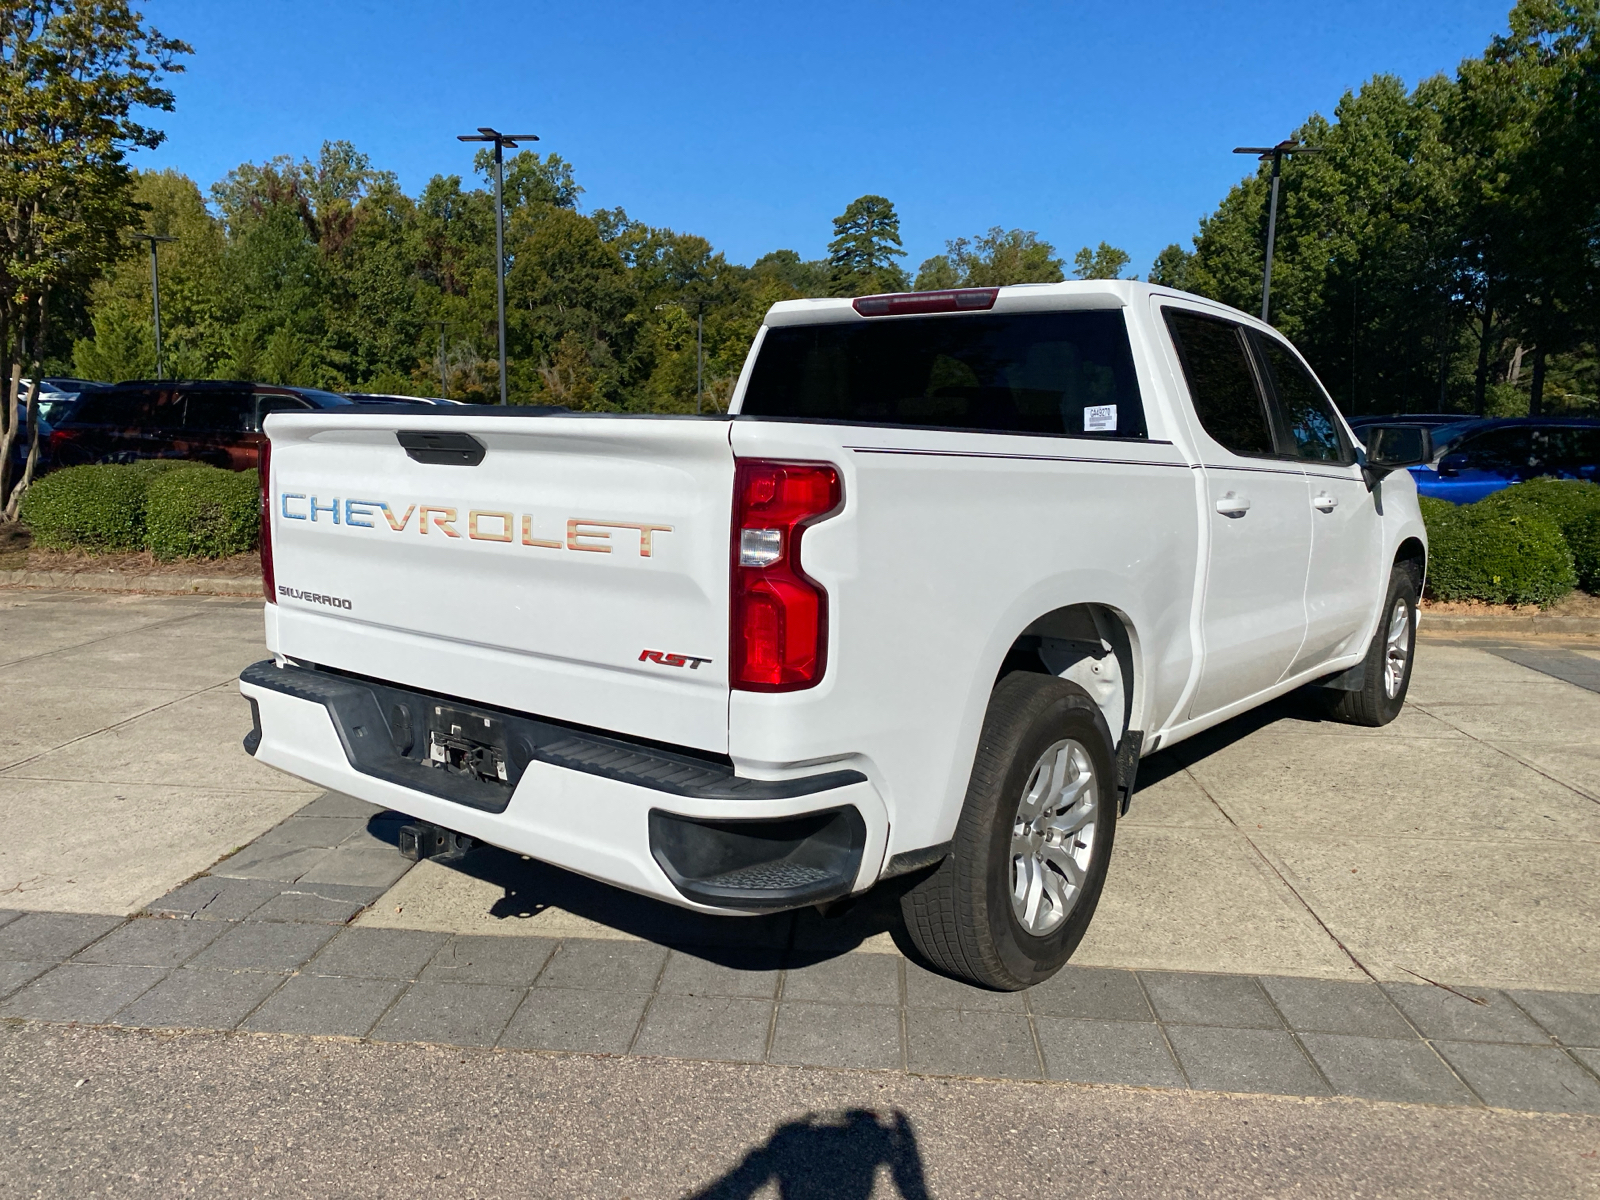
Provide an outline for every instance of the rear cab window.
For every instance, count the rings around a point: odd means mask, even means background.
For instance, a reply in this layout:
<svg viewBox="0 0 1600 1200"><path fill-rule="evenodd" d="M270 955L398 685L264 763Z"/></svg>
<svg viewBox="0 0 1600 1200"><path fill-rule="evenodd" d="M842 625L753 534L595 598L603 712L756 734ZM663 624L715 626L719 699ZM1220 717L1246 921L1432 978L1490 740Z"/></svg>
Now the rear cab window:
<svg viewBox="0 0 1600 1200"><path fill-rule="evenodd" d="M1121 309L1032 313L993 313L871 318L855 321L768 327L748 384L739 416L986 432L1108 438L1147 438L1147 427L1125 320Z"/></svg>

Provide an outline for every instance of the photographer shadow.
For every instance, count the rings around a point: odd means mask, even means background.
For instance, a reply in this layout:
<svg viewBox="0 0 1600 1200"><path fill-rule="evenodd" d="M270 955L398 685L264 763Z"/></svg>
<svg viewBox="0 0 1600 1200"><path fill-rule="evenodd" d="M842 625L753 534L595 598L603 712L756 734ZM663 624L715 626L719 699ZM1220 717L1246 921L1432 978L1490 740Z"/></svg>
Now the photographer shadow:
<svg viewBox="0 0 1600 1200"><path fill-rule="evenodd" d="M887 1169L899 1196L907 1200L928 1200L925 1173L916 1137L906 1113L896 1110L887 1121L868 1109L852 1109L831 1120L813 1113L778 1127L763 1145L756 1147L722 1177L693 1194L692 1200L748 1200L773 1183L781 1200L867 1200L873 1194L880 1167Z"/></svg>

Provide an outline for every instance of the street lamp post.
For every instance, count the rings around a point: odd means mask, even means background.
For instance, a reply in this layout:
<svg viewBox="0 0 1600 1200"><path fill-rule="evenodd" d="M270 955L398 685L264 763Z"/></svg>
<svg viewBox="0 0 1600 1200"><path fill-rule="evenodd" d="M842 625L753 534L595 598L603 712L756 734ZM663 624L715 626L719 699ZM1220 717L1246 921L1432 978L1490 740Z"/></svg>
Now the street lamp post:
<svg viewBox="0 0 1600 1200"><path fill-rule="evenodd" d="M494 147L496 232L497 304L500 392L500 405L508 404L507 381L504 270L504 230L502 197L503 183L503 148L517 149L519 141L539 141L538 135L514 135L501 133L490 127L480 127L477 135L458 135L459 141L492 143Z"/></svg>
<svg viewBox="0 0 1600 1200"><path fill-rule="evenodd" d="M146 233L131 234L132 239L149 242L150 251L155 355L155 378L159 380L163 379L163 359L159 297L159 285L157 255L157 243L178 241L175 236L165 236Z"/></svg>
<svg viewBox="0 0 1600 1200"><path fill-rule="evenodd" d="M1265 258L1261 318L1264 323L1268 321L1277 211L1282 158L1286 155L1297 153L1311 153L1320 152L1320 148L1303 145L1292 139L1288 139L1270 147L1236 147L1232 153L1257 155L1263 162L1270 158L1272 163L1269 220Z"/></svg>
<svg viewBox="0 0 1600 1200"><path fill-rule="evenodd" d="M438 360L441 384L441 397L448 399L448 387L446 369L446 331L451 323L444 321L435 321L430 323L437 325L439 329L439 356Z"/></svg>

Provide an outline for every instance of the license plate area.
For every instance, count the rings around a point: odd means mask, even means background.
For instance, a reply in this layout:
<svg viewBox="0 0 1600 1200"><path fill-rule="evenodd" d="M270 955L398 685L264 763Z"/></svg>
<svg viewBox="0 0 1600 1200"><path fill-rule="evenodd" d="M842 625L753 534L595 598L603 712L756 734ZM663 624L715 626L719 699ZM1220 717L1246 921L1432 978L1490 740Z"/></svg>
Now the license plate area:
<svg viewBox="0 0 1600 1200"><path fill-rule="evenodd" d="M511 780L507 757L508 744L505 719L493 714L441 704L430 705L428 724L428 761L435 768L488 783L509 784Z"/></svg>

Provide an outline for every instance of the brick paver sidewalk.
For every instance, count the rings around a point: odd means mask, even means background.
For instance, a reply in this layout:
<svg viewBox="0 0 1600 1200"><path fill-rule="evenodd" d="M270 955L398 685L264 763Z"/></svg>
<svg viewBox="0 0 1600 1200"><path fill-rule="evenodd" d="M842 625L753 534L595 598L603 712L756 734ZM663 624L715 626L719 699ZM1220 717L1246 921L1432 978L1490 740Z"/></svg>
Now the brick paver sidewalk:
<svg viewBox="0 0 1600 1200"><path fill-rule="evenodd" d="M127 1026L322 1035L528 1050L642 1055L899 1071L930 1075L1059 1080L1229 1092L1356 1096L1383 1100L1600 1114L1600 996L1554 991L1502 991L1432 984L1345 983L1303 978L1069 967L1049 983L1022 994L993 993L950 981L894 954L807 950L792 945L697 947L642 940L471 935L347 926L410 866L392 846L399 817L332 795L321 798L205 874L174 890L136 918L61 913L0 913L0 1017Z"/></svg>

